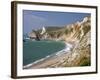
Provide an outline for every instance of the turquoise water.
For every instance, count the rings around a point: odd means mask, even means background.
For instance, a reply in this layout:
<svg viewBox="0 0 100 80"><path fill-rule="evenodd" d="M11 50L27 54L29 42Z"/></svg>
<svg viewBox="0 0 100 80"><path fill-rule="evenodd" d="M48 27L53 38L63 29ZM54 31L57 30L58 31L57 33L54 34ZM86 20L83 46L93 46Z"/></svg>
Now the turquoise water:
<svg viewBox="0 0 100 80"><path fill-rule="evenodd" d="M33 62L42 58L44 58L49 55L59 51L63 49L64 47L65 49L65 44L63 42L57 41L25 41L27 42L23 42L23 64L24 66L28 64L33 63Z"/></svg>

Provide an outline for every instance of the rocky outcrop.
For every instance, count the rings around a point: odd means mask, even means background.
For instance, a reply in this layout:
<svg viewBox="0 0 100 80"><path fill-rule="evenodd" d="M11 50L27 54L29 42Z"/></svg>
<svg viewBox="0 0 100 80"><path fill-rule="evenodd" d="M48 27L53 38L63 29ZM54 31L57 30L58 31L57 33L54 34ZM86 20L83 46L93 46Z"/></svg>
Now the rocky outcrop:
<svg viewBox="0 0 100 80"><path fill-rule="evenodd" d="M35 40L39 41L41 37L40 34L41 33L36 32L38 31L32 30L33 31L29 33L28 36L31 40Z"/></svg>
<svg viewBox="0 0 100 80"><path fill-rule="evenodd" d="M30 32L28 35L30 39L32 39L36 38L36 33L34 32Z"/></svg>

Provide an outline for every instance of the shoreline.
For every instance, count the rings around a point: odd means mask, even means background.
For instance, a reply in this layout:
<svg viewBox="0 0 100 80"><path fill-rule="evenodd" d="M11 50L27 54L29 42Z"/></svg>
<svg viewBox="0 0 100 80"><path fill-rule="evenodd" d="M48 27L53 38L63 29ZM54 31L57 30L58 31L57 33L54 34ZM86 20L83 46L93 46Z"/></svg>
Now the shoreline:
<svg viewBox="0 0 100 80"><path fill-rule="evenodd" d="M71 50L73 48L73 44L72 43L64 42L65 44L65 48L57 52L47 56L44 58L38 60L34 62L27 65L23 66L23 69L27 69L38 68L44 68L51 64L53 62L57 62L58 59L62 58L67 55L68 55L68 54Z"/></svg>

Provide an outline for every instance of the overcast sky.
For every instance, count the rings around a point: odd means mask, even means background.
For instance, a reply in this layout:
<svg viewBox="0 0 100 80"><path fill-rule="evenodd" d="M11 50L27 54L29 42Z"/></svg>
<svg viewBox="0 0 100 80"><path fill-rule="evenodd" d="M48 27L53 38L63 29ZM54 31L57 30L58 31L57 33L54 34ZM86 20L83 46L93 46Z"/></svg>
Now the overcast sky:
<svg viewBox="0 0 100 80"><path fill-rule="evenodd" d="M34 29L36 30L42 28L44 25L44 27L47 26L59 26L57 27L68 25L66 24L70 24L78 21L82 21L83 18L87 16L91 16L90 15L89 13L79 13L65 12L58 12L44 11L37 11L27 10L23 10L23 30L24 34L27 33L31 32L33 28Z"/></svg>

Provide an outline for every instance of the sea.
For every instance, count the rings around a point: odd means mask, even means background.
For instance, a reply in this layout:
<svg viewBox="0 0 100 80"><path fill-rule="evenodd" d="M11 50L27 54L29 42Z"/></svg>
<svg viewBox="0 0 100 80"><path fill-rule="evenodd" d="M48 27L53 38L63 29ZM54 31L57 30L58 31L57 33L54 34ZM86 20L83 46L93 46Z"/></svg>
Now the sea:
<svg viewBox="0 0 100 80"><path fill-rule="evenodd" d="M48 40L50 41L46 40L48 41L44 40L40 41L34 41L28 40L24 42L23 43L23 66L25 66L32 63L44 58L53 54L65 48L66 46L64 42L62 41L52 41Z"/></svg>

